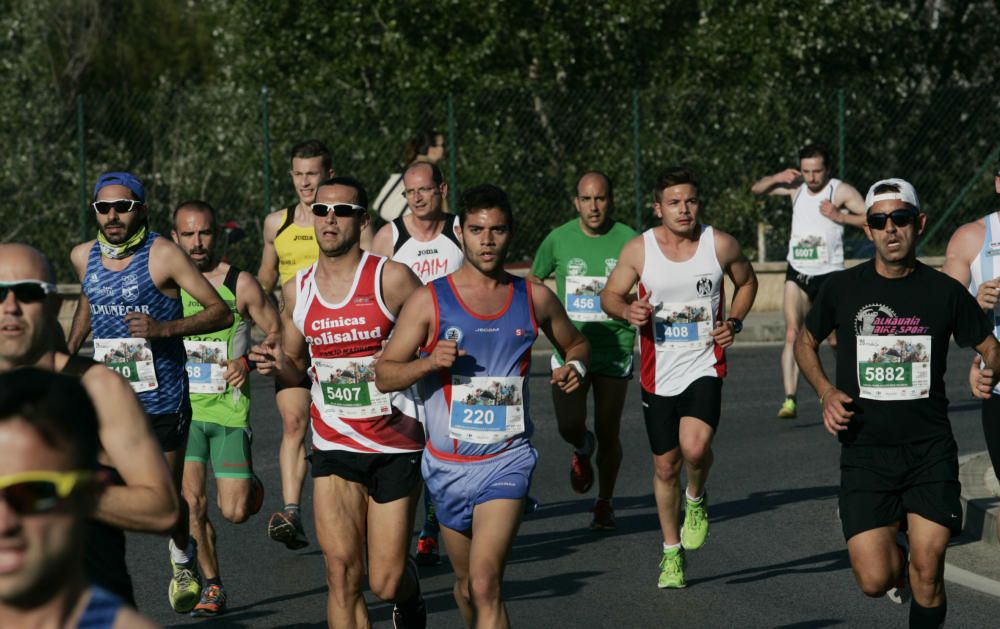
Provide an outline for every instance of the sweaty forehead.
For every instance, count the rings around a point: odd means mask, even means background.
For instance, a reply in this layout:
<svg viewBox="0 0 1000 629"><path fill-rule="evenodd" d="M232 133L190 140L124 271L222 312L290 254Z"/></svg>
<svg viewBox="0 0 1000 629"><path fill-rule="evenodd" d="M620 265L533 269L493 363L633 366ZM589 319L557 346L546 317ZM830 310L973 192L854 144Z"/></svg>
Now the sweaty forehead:
<svg viewBox="0 0 1000 629"><path fill-rule="evenodd" d="M336 202L357 203L358 197L357 190L350 186L335 184L320 187L317 192L317 202L335 203Z"/></svg>
<svg viewBox="0 0 1000 629"><path fill-rule="evenodd" d="M44 257L34 249L23 245L15 244L0 245L0 281L38 280L53 281L51 269Z"/></svg>

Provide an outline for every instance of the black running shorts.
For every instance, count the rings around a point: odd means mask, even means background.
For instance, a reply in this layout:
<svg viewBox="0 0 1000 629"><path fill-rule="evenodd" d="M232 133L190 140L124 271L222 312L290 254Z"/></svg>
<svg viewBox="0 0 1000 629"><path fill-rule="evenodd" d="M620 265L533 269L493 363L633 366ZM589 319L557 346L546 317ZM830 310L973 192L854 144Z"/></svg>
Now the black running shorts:
<svg viewBox="0 0 1000 629"><path fill-rule="evenodd" d="M832 273L817 275L809 275L801 273L794 269L791 264L788 264L785 279L794 283L805 292L810 303L814 302L822 286Z"/></svg>
<svg viewBox="0 0 1000 629"><path fill-rule="evenodd" d="M361 484L366 487L370 496L376 503L384 504L408 496L422 482L421 471L422 452L393 454L373 453L359 453L336 450L332 451L315 450L310 454L311 466L311 474L313 478L335 475L349 481Z"/></svg>
<svg viewBox="0 0 1000 629"><path fill-rule="evenodd" d="M642 390L643 414L650 446L654 455L661 455L679 447L679 426L682 417L692 417L707 423L715 430L718 426L721 413L721 401L722 379L714 377L706 376L693 381L683 392L675 396L661 396Z"/></svg>
<svg viewBox="0 0 1000 629"><path fill-rule="evenodd" d="M149 418L155 436L163 452L167 453L177 451L186 445L191 421L191 410L190 405L185 405L178 413L150 414Z"/></svg>

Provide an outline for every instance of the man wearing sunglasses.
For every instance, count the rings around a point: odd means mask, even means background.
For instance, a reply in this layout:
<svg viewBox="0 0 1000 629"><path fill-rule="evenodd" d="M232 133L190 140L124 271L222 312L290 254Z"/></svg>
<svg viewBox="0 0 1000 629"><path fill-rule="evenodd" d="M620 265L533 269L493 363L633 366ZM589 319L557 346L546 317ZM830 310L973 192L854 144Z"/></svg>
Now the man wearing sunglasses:
<svg viewBox="0 0 1000 629"><path fill-rule="evenodd" d="M978 397L988 398L1000 366L1000 345L992 333L994 324L960 283L916 260L916 245L926 223L914 188L902 179L886 179L873 184L866 197L866 234L875 246L875 259L831 276L810 311L795 347L799 368L820 397L825 428L841 441L839 511L853 571L864 594L874 597L886 595L895 603L905 602L911 587L910 627L940 627L947 613L943 577L945 550L950 538L961 531L962 516L956 445L948 417L944 375L951 336L961 347L974 347L987 364L973 390ZM818 355L819 342L835 330L838 336L835 384L826 376Z"/></svg>
<svg viewBox="0 0 1000 629"><path fill-rule="evenodd" d="M169 239L149 230L144 185L128 172L109 172L101 176L95 185L93 206L99 230L97 239L75 246L70 256L81 283L81 293L68 342L71 353L75 353L89 334L93 333L95 359L118 371L130 382L151 421L156 436L172 470L175 484L180 490L184 451L191 413L183 336L213 332L233 324L233 314L183 251ZM170 540L172 576L168 592L175 612L187 613L197 604L200 594L194 548L189 536L186 502L181 501L182 512ZM185 318L179 294L183 289L203 306L204 310Z"/></svg>
<svg viewBox="0 0 1000 629"><path fill-rule="evenodd" d="M361 250L361 232L369 222L367 193L356 179L337 176L320 183L312 210L320 258L283 285L282 337L280 345L269 341L253 348L250 357L263 375L277 375L285 384L299 382L307 372L312 376L312 436L311 471L314 481L315 528L325 561L330 590L327 607L330 627L367 627L368 617L363 591L366 549L369 587L378 598L394 602L393 619L395 627L425 627L426 614L414 563L407 558L414 511L421 487L420 464L425 437L411 396L383 393L374 386L374 366L404 302L421 283L407 266Z"/></svg>
<svg viewBox="0 0 1000 629"><path fill-rule="evenodd" d="M98 414L101 451L98 459L115 481L100 496L94 516L88 524L85 564L89 577L130 604L135 604L131 581L126 564L124 529L165 534L173 528L178 518L178 499L166 464L142 408L127 381L117 373L88 359L69 355L56 348L63 334L57 319L60 305L48 260L37 250L23 244L0 244L0 373L31 366L78 376L93 400Z"/></svg>
<svg viewBox="0 0 1000 629"><path fill-rule="evenodd" d="M274 342L279 338L278 313L253 276L219 259L216 244L219 228L214 209L205 201L193 200L182 203L174 211L173 241L181 246L231 310L234 320L232 326L217 332L186 337L185 344L192 410L192 418L184 464L183 494L190 507L191 531L197 542L198 560L204 582L200 600L190 614L197 617L216 616L226 612L227 598L219 571L215 530L207 515L206 468L210 460L216 481L219 508L227 521L240 524L259 511L263 498L263 486L253 472L251 450L249 371L254 367L248 360L251 326L255 324ZM201 310L201 305L182 290L184 312L187 316Z"/></svg>
<svg viewBox="0 0 1000 629"><path fill-rule="evenodd" d="M794 356L794 344L810 304L815 300L822 285L831 273L844 268L843 238L844 224L860 228L864 221L864 203L858 191L851 185L831 177L832 160L829 149L820 144L809 144L799 151L799 169L792 168L764 177L750 188L754 194L788 196L792 202L792 219L783 302L786 331L781 361L785 398L777 414L779 418L796 418L796 398L799 375Z"/></svg>
<svg viewBox="0 0 1000 629"><path fill-rule="evenodd" d="M155 627L152 623L127 607L119 597L97 585L90 585L84 571L84 532L88 518L93 514L98 495L97 464L99 423L87 394L76 379L29 367L0 374L0 470L0 627Z"/></svg>
<svg viewBox="0 0 1000 629"><path fill-rule="evenodd" d="M460 239L460 227L457 215L444 212L444 201L448 193L448 187L438 166L430 162L415 162L406 169L403 175L403 194L410 211L380 228L373 241L372 251L407 265L413 270L424 284L455 271L463 264L464 256ZM417 543L416 562L423 567L441 563L438 539L439 527L432 502L425 491L424 496L425 518Z"/></svg>

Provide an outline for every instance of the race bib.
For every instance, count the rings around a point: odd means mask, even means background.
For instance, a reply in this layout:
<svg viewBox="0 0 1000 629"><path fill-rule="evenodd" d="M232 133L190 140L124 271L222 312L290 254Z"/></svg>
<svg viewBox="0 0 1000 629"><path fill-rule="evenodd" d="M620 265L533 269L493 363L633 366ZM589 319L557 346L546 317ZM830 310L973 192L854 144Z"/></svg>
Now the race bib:
<svg viewBox="0 0 1000 629"><path fill-rule="evenodd" d="M816 235L801 235L793 234L791 238L791 251L793 260L804 265L814 264L819 265L829 262L829 252L826 244L822 236Z"/></svg>
<svg viewBox="0 0 1000 629"><path fill-rule="evenodd" d="M187 358L186 367L191 393L214 394L225 392L227 384L224 377L225 371L224 363L228 360L228 344L224 341L203 341L185 340L184 344Z"/></svg>
<svg viewBox="0 0 1000 629"><path fill-rule="evenodd" d="M374 418L389 414L391 410L390 395L379 391L375 385L374 359L370 357L331 359L314 359L313 367L322 395L324 410L346 419Z"/></svg>
<svg viewBox="0 0 1000 629"><path fill-rule="evenodd" d="M857 352L857 371L860 397L867 399L889 401L920 399L929 397L930 380L931 340L930 335L904 336L858 336L856 344Z"/></svg>
<svg viewBox="0 0 1000 629"><path fill-rule="evenodd" d="M700 349L713 342L710 334L713 324L710 298L688 303L661 303L654 311L653 318L654 340L658 350L671 350Z"/></svg>
<svg viewBox="0 0 1000 629"><path fill-rule="evenodd" d="M565 283L566 310L570 320L583 322L606 321L610 318L602 311L599 293L604 287L607 278L595 276L567 276Z"/></svg>
<svg viewBox="0 0 1000 629"><path fill-rule="evenodd" d="M158 386L153 359L153 355L147 339L141 338L118 338L114 339L94 339L94 360L117 372L127 380L135 392L139 393L155 390Z"/></svg>
<svg viewBox="0 0 1000 629"><path fill-rule="evenodd" d="M452 375L451 404L449 423L449 437L470 443L485 444L498 443L523 433L525 428L523 397L523 377L469 377Z"/></svg>

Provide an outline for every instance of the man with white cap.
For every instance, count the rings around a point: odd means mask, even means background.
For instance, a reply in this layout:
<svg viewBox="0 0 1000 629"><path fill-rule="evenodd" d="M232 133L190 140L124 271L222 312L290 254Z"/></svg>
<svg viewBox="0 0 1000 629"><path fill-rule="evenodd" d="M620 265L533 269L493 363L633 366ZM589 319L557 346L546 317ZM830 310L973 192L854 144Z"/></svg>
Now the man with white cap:
<svg viewBox="0 0 1000 629"><path fill-rule="evenodd" d="M825 428L842 442L839 509L852 567L861 590L870 597L888 596L894 602L903 603L912 586L909 627L940 627L947 611L943 577L945 551L950 537L960 532L962 517L956 445L948 418L944 379L950 337L963 347L975 347L987 365L976 382L975 395L988 397L1000 364L1000 344L992 333L993 324L962 285L916 260L916 246L927 220L912 185L902 179L886 179L873 184L866 197L866 234L875 246L875 259L833 275L820 292L794 348L800 370L819 395ZM838 334L836 384L826 377L818 355L819 342L835 330Z"/></svg>

